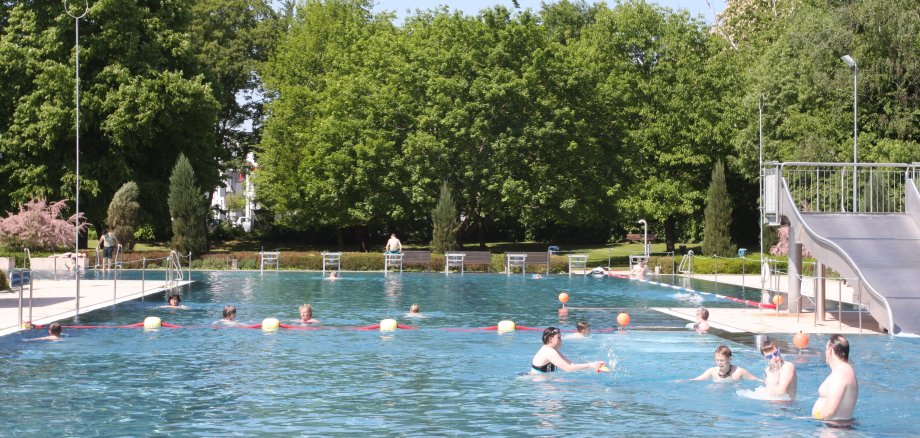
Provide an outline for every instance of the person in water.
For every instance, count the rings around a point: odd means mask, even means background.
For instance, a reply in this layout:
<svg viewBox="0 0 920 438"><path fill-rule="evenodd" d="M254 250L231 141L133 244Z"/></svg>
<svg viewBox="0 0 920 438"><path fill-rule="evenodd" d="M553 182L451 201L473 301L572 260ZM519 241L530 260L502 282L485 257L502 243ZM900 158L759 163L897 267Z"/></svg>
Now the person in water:
<svg viewBox="0 0 920 438"><path fill-rule="evenodd" d="M795 365L790 362L784 361L777 346L771 341L766 341L762 345L760 350L767 362L765 373L765 386L769 394L773 396L782 396L787 395L790 400L795 400L797 391L797 376Z"/></svg>
<svg viewBox="0 0 920 438"><path fill-rule="evenodd" d="M697 322L692 326L697 332L702 333L707 333L710 328L708 321L709 315L709 311L704 307L700 307L697 311L696 315L697 317Z"/></svg>
<svg viewBox="0 0 920 438"><path fill-rule="evenodd" d="M564 371L574 371L588 369L597 370L604 366L605 362L599 361L575 364L558 351L562 343L561 330L555 327L549 327L544 330L542 338L543 344L533 358L531 363L532 367L532 372L538 372L543 373L556 371L560 369Z"/></svg>
<svg viewBox="0 0 920 438"><path fill-rule="evenodd" d="M44 337L33 339L36 340L61 340L62 328L59 322L55 322L49 325L48 330L49 335Z"/></svg>
<svg viewBox="0 0 920 438"><path fill-rule="evenodd" d="M309 304L304 304L299 307L300 318L299 322L305 324L318 323L319 321L313 318L313 307Z"/></svg>
<svg viewBox="0 0 920 438"><path fill-rule="evenodd" d="M180 305L181 299L180 295L177 293L175 293L168 296L168 304L163 307L171 308L175 308L184 309L188 307Z"/></svg>
<svg viewBox="0 0 920 438"><path fill-rule="evenodd" d="M237 313L236 308L232 305L227 305L223 310L223 318L220 322L235 324L235 320Z"/></svg>
<svg viewBox="0 0 920 438"><path fill-rule="evenodd" d="M824 420L831 420L835 422L848 422L852 421L858 397L858 384L854 369L848 361L849 351L849 342L843 335L836 334L831 336L825 348L825 360L831 370L830 374L819 387L818 398L813 407L812 411L814 418Z"/></svg>
<svg viewBox="0 0 920 438"><path fill-rule="evenodd" d="M732 353L729 347L721 345L715 350L715 358L716 366L708 369L703 374L691 380L712 380L717 382L740 381L741 379L756 380L761 380L745 369L731 364L732 358Z"/></svg>
<svg viewBox="0 0 920 438"><path fill-rule="evenodd" d="M565 339L584 339L590 336L590 324L586 321L579 321L576 326L576 332L565 336Z"/></svg>

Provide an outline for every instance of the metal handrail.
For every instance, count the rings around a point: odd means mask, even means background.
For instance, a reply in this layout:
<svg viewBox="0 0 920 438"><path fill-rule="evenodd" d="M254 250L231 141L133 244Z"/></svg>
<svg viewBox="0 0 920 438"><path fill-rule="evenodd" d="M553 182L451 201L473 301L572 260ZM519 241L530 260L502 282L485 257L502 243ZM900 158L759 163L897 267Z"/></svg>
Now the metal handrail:
<svg viewBox="0 0 920 438"><path fill-rule="evenodd" d="M682 256L680 263L678 266L678 273L687 274L693 274L693 260L694 254L692 250L688 250L688 252Z"/></svg>

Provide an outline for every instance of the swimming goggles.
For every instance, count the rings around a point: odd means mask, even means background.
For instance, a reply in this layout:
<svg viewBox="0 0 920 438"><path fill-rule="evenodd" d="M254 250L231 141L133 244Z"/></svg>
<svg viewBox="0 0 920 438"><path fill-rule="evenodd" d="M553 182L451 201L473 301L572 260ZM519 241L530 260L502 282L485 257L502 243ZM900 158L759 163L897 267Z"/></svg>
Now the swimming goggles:
<svg viewBox="0 0 920 438"><path fill-rule="evenodd" d="M777 357L775 358L780 358L780 351L777 347L772 353L765 354L764 356L765 360L769 361L773 359L771 358Z"/></svg>

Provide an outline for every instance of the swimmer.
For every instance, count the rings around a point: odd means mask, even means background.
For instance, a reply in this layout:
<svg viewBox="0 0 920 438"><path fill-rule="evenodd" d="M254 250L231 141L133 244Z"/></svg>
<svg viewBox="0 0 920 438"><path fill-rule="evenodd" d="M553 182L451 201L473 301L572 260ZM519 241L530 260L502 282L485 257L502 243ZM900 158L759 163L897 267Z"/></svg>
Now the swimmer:
<svg viewBox="0 0 920 438"><path fill-rule="evenodd" d="M709 311L704 307L700 307L696 313L697 318L697 322L691 327L700 333L707 333L710 328L708 321L709 315Z"/></svg>
<svg viewBox="0 0 920 438"><path fill-rule="evenodd" d="M227 305L223 310L223 319L218 321L227 324L239 324L235 320L237 312L236 308L232 305Z"/></svg>
<svg viewBox="0 0 920 438"><path fill-rule="evenodd" d="M631 273L632 278L639 280L644 280L646 275L646 271L647 271L645 263L647 263L643 260L639 260L632 268Z"/></svg>
<svg viewBox="0 0 920 438"><path fill-rule="evenodd" d="M831 370L830 374L819 387L818 398L813 407L812 411L814 418L824 420L833 420L841 425L845 425L852 420L858 396L858 384L854 369L848 361L849 351L849 342L843 335L836 334L831 336L825 348L825 359Z"/></svg>
<svg viewBox="0 0 920 438"><path fill-rule="evenodd" d="M562 341L561 333L559 329L555 327L548 327L544 332L542 337L543 345L534 356L532 360L532 372L537 373L542 373L553 372L559 369L566 371L574 371L586 369L598 370L606 364L602 361L582 363L577 364L572 362L558 351Z"/></svg>
<svg viewBox="0 0 920 438"><path fill-rule="evenodd" d="M543 276L540 274L533 274L532 277L532 279L543 279Z"/></svg>
<svg viewBox="0 0 920 438"><path fill-rule="evenodd" d="M426 318L420 312L420 306L417 304L412 304L407 314L406 315L407 317Z"/></svg>
<svg viewBox="0 0 920 438"><path fill-rule="evenodd" d="M760 350L767 362L765 370L765 386L768 392L772 396L779 396L788 395L790 400L795 400L797 391L797 375L795 367L793 363L784 361L781 356L779 348L771 341L766 341L762 345Z"/></svg>
<svg viewBox="0 0 920 438"><path fill-rule="evenodd" d="M720 345L715 352L715 357L716 367L710 368L699 376L690 380L712 380L716 382L738 381L742 379L755 380L761 380L745 369L731 364L732 358L732 353L728 346Z"/></svg>
<svg viewBox="0 0 920 438"><path fill-rule="evenodd" d="M181 299L180 295L177 292L168 296L168 304L160 307L168 308L187 309L187 306L180 305Z"/></svg>
<svg viewBox="0 0 920 438"><path fill-rule="evenodd" d="M309 304L304 304L299 307L300 318L299 322L305 324L318 323L319 321L313 318L313 307Z"/></svg>
<svg viewBox="0 0 920 438"><path fill-rule="evenodd" d="M49 325L48 330L49 335L44 337L32 339L36 341L43 340L41 341L48 340L61 340L62 327L57 321Z"/></svg>
<svg viewBox="0 0 920 438"><path fill-rule="evenodd" d="M337 272L338 271L331 271L329 276L328 279L331 280L336 280L339 278L340 278Z"/></svg>
<svg viewBox="0 0 920 438"><path fill-rule="evenodd" d="M584 339L590 336L590 324L585 321L579 321L576 326L577 332L565 336L564 339Z"/></svg>

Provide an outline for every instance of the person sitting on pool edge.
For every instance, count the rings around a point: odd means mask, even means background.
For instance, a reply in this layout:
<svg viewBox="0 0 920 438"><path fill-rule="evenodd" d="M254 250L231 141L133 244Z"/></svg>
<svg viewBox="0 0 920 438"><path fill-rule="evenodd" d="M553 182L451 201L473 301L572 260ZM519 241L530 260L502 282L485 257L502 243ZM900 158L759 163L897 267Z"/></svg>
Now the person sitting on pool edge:
<svg viewBox="0 0 920 438"><path fill-rule="evenodd" d="M784 361L780 354L779 348L771 341L766 341L762 345L760 350L767 362L765 370L765 386L769 394L773 396L788 396L790 400L795 400L797 391L797 374L794 364Z"/></svg>
<svg viewBox="0 0 920 438"><path fill-rule="evenodd" d="M533 358L531 364L533 372L543 373L556 371L558 369L565 371L574 371L588 369L596 370L605 365L605 361L599 361L575 364L559 352L559 348L562 342L561 331L555 327L549 327L544 330L542 338L543 344Z"/></svg>
<svg viewBox="0 0 920 438"><path fill-rule="evenodd" d="M386 245L386 252L389 254L397 254L401 253L402 247L400 240L397 238L395 233L391 233L391 235Z"/></svg>
<svg viewBox="0 0 920 438"><path fill-rule="evenodd" d="M48 330L49 335L44 337L33 339L34 340L61 340L62 327L57 321L49 325Z"/></svg>
<svg viewBox="0 0 920 438"><path fill-rule="evenodd" d="M299 322L305 324L319 323L319 321L313 318L313 307L309 304L304 304L299 307L300 318Z"/></svg>
<svg viewBox="0 0 920 438"><path fill-rule="evenodd" d="M576 332L565 336L564 339L584 339L590 336L590 324L585 321L579 321L576 326Z"/></svg>
<svg viewBox="0 0 920 438"><path fill-rule="evenodd" d="M699 376L690 380L706 380L710 379L716 382L737 381L744 379L761 381L761 380L745 369L731 364L732 358L732 353L729 347L720 344L715 351L715 355L716 367L710 368Z"/></svg>

